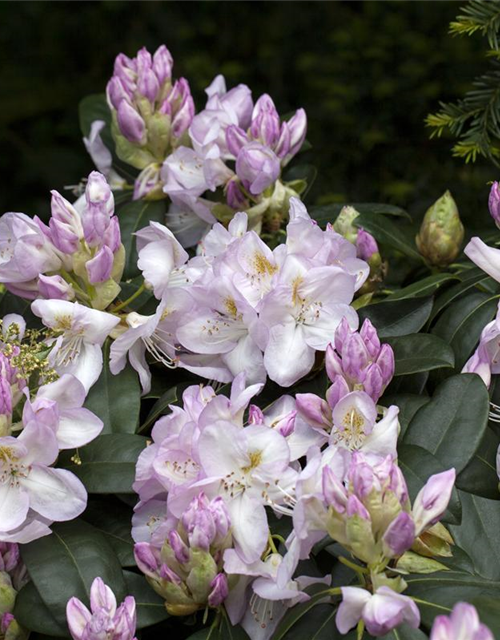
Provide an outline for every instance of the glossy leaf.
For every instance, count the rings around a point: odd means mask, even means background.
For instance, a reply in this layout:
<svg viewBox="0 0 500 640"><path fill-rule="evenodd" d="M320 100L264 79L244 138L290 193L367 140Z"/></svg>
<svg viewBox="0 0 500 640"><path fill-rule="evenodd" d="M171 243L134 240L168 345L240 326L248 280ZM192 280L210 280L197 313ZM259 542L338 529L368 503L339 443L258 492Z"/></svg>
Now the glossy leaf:
<svg viewBox="0 0 500 640"><path fill-rule="evenodd" d="M325 205L315 205L308 207L308 211L313 219L317 221L323 228L328 223L333 223L337 218L341 210L345 206L352 206L360 213L373 216L387 215L399 217L403 217L411 221L410 215L403 209L394 205L381 203L332 203Z"/></svg>
<svg viewBox="0 0 500 640"><path fill-rule="evenodd" d="M299 604L289 610L285 615L279 624L273 636L273 640L282 640L286 635L303 617L308 616L310 611L325 597L324 592L327 587L323 584L316 584L305 590L311 595L309 600Z"/></svg>
<svg viewBox="0 0 500 640"><path fill-rule="evenodd" d="M388 634L381 637L381 640L426 640L428 637L424 632L419 629L414 629L410 627L406 624L399 626Z"/></svg>
<svg viewBox="0 0 500 640"><path fill-rule="evenodd" d="M480 444L487 426L489 403L488 393L481 379L474 374L462 374L451 377L438 387L431 400L416 413L405 434L404 443L418 445L433 454L446 468L455 467L457 473L464 469L473 457Z"/></svg>
<svg viewBox="0 0 500 640"><path fill-rule="evenodd" d="M414 241L407 236L397 225L386 217L382 216L371 216L367 214L360 214L355 220L355 225L363 228L370 233L381 243L389 246L410 258L421 263L424 260L417 250Z"/></svg>
<svg viewBox="0 0 500 640"><path fill-rule="evenodd" d="M471 292L478 286L485 283L494 281L479 268L473 268L457 276L461 280L449 288L437 297L431 316L431 321L435 318L449 305L453 302Z"/></svg>
<svg viewBox="0 0 500 640"><path fill-rule="evenodd" d="M57 622L50 610L42 599L33 582L30 582L21 589L16 598L14 613L16 619L21 626L31 631L37 632L46 636L61 637L69 637L69 631L66 624L63 625Z"/></svg>
<svg viewBox="0 0 500 640"><path fill-rule="evenodd" d="M137 374L129 364L117 375L113 375L109 368L109 356L110 344L108 339L103 347L103 356L104 364L100 377L90 390L84 406L97 415L104 422L103 434L118 433L125 433L132 434L136 432L139 420L141 393L140 385Z"/></svg>
<svg viewBox="0 0 500 640"><path fill-rule="evenodd" d="M98 496L94 496L89 501L87 508L81 518L88 522L102 533L103 533L114 550L119 559L122 566L125 567L135 566L135 561L133 551L133 547L134 543L131 536L131 522L133 514L133 510L125 506L122 502L111 496L102 497Z"/></svg>
<svg viewBox="0 0 500 640"><path fill-rule="evenodd" d="M119 560L105 536L89 524L78 519L67 523L58 523L52 526L53 533L34 542L21 546L21 554L33 583L46 606L60 627L66 628L66 605L69 597L75 596L89 606L90 587L95 577L100 576L114 592L119 602L126 596L126 588ZM50 635L54 631L47 631Z"/></svg>
<svg viewBox="0 0 500 640"><path fill-rule="evenodd" d="M453 274L445 273L441 273L426 277L401 289L396 291L388 296L387 300L391 301L417 298L431 295L445 283L456 278Z"/></svg>
<svg viewBox="0 0 500 640"><path fill-rule="evenodd" d="M372 322L377 329L378 334L381 339L389 337L404 336L408 334L417 333L424 326L428 319L432 309L432 297L411 299L394 302L383 302L371 305L361 308L358 312L361 324L366 317Z"/></svg>
<svg viewBox="0 0 500 640"><path fill-rule="evenodd" d="M146 445L146 438L138 435L122 434L110 434L108 435L100 436L87 446L78 451L82 463L78 464L71 460L71 452L65 452L61 457L61 465L75 474L85 485L89 493L105 494L114 493L133 493L132 486L135 476L135 467L139 455Z"/></svg>
<svg viewBox="0 0 500 640"><path fill-rule="evenodd" d="M491 428L487 428L485 432L482 440L473 458L457 478L456 485L461 490L486 498L494 500L500 500L500 495L499 480L496 467L496 457L497 451L500 445L500 438Z"/></svg>
<svg viewBox="0 0 500 640"><path fill-rule="evenodd" d="M145 421L141 426L140 431L143 432L149 427L154 424L156 420L167 412L169 405L174 404L182 394L182 389L179 393L177 385L169 389L160 396L151 409Z"/></svg>
<svg viewBox="0 0 500 640"><path fill-rule="evenodd" d="M335 620L337 609L331 605L325 604L319 604L312 609L308 614L300 619L286 634L282 640L302 640L306 638L309 640L333 640L339 638L345 638L345 636L341 636L336 627Z"/></svg>
<svg viewBox="0 0 500 640"><path fill-rule="evenodd" d="M453 367L454 363L454 358L453 351L445 341L431 334L417 333L404 336L391 338L386 338L384 341L390 344L394 350L395 360L395 376L406 375L446 367Z"/></svg>
<svg viewBox="0 0 500 640"><path fill-rule="evenodd" d="M424 395L410 394L406 394L397 394L385 395L380 399L379 403L386 407L393 405L396 405L399 409L398 417L401 429L400 434L400 439L403 437L410 422L417 411L429 401L429 397Z"/></svg>

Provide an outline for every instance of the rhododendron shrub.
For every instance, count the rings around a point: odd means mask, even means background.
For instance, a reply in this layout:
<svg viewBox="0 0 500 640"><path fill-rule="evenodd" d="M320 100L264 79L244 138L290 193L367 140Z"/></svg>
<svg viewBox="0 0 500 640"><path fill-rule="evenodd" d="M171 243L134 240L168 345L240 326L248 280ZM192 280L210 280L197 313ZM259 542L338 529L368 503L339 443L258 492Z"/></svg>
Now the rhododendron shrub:
<svg viewBox="0 0 500 640"><path fill-rule="evenodd" d="M268 93L256 97L244 83L230 88L220 74L206 87L207 104L195 105L187 79L175 77L173 57L164 44L152 53L143 47L133 58L119 53L105 93L88 97L80 105L83 142L97 168L71 193L52 192L43 212L5 212L0 221L0 638L57 637L78 640L149 640L165 634L180 639L296 640L302 638L489 639L500 636L500 491L499 302L500 262L493 223L485 221L485 237L472 237L461 253L464 232L454 198L448 190L426 211L418 236L407 211L390 204L314 205L306 200L313 173L300 159L307 145L307 115L301 106L284 118ZM498 223L499 185L494 182L489 201L491 216Z"/></svg>

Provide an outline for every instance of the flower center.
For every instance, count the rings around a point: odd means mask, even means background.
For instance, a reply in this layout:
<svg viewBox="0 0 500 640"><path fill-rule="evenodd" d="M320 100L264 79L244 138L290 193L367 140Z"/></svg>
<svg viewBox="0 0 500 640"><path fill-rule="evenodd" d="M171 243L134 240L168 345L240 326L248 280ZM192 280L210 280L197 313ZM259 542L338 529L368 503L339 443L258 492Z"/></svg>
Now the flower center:
<svg viewBox="0 0 500 640"><path fill-rule="evenodd" d="M335 425L332 427L332 441L334 445L341 444L352 451L360 448L363 444L366 438L365 428L365 420L362 414L354 407L344 414L340 427Z"/></svg>
<svg viewBox="0 0 500 640"><path fill-rule="evenodd" d="M8 446L0 446L0 484L8 484L12 487L18 487L20 484L20 479L28 477L29 469L21 464L19 458L16 456L13 448Z"/></svg>
<svg viewBox="0 0 500 640"><path fill-rule="evenodd" d="M248 466L242 467L242 471L245 473L252 471L260 465L262 461L263 455L262 451L256 451L249 453L249 459L250 461Z"/></svg>

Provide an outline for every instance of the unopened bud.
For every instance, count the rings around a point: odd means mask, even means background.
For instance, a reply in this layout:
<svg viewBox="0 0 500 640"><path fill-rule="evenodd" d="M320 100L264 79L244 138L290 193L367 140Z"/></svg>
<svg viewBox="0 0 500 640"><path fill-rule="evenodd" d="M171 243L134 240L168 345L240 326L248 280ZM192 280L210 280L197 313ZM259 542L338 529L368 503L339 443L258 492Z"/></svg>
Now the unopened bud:
<svg viewBox="0 0 500 640"><path fill-rule="evenodd" d="M458 255L464 235L464 228L461 222L457 206L450 192L446 191L444 195L435 202L426 212L419 232L415 239L419 252L432 266L443 267L449 265Z"/></svg>
<svg viewBox="0 0 500 640"><path fill-rule="evenodd" d="M492 186L490 191L488 203L489 207L489 212L495 223L498 228L500 228L500 191L498 182L495 181Z"/></svg>
<svg viewBox="0 0 500 640"><path fill-rule="evenodd" d="M334 230L352 243L354 244L356 241L358 233L358 228L353 224L355 219L359 216L359 212L352 206L344 206L341 210L333 225Z"/></svg>
<svg viewBox="0 0 500 640"><path fill-rule="evenodd" d="M401 512L390 524L386 530L382 538L382 543L385 556L389 558L395 558L400 556L412 546L415 538L415 526L411 515L405 512Z"/></svg>

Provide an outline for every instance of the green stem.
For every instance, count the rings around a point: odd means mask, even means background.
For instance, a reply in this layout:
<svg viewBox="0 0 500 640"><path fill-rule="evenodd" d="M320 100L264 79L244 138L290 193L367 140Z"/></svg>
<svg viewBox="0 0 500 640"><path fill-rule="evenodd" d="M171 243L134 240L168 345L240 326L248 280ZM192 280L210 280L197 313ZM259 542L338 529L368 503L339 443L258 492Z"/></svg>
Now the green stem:
<svg viewBox="0 0 500 640"><path fill-rule="evenodd" d="M275 545L273 540L273 536L269 535L268 538L268 543L273 553L277 555L278 551Z"/></svg>
<svg viewBox="0 0 500 640"><path fill-rule="evenodd" d="M88 301L91 300L90 296L84 291L73 277L69 273L64 270L60 271L62 277L66 280L81 297Z"/></svg>
<svg viewBox="0 0 500 640"><path fill-rule="evenodd" d="M355 571L356 573L363 574L367 574L369 573L368 569L364 568L349 560L343 556L338 556L338 559L341 563Z"/></svg>
<svg viewBox="0 0 500 640"><path fill-rule="evenodd" d="M137 298L144 292L145 288L145 284L144 281L134 294L131 295L128 299L121 303L117 306L113 308L112 313L116 313L126 307L134 300Z"/></svg>

